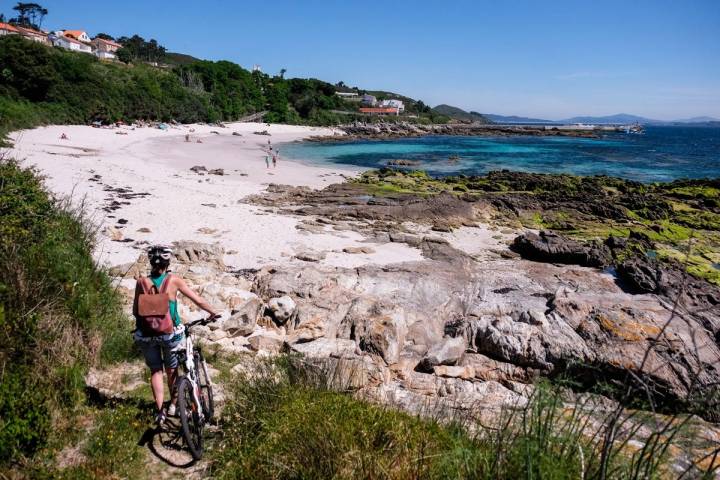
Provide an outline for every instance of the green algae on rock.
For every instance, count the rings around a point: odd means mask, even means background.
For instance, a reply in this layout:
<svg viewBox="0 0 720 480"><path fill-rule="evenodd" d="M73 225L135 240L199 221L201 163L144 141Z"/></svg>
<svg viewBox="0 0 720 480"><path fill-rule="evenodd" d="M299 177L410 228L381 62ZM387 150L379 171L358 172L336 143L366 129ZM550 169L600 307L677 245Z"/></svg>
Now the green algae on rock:
<svg viewBox="0 0 720 480"><path fill-rule="evenodd" d="M423 172L407 172L390 169L365 172L355 183L374 196L395 195L431 196L446 192L470 201L487 201L497 210L494 220L499 223L530 228L555 230L578 240L604 240L611 236L627 237L632 232L646 236L654 243L657 259L683 262L687 272L720 286L720 270L716 267L720 260L720 179L678 180L673 182L648 184L604 176L583 177L564 174L543 174L503 171L491 172L483 176L458 176L434 178Z"/></svg>

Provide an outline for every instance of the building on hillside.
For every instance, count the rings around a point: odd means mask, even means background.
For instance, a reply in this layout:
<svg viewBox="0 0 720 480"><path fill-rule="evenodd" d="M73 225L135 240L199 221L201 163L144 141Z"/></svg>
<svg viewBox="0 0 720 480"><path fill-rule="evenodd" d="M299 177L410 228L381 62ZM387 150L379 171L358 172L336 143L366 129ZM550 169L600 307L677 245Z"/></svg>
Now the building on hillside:
<svg viewBox="0 0 720 480"><path fill-rule="evenodd" d="M343 100L351 102L361 102L361 98L357 92L336 92L336 95L342 98Z"/></svg>
<svg viewBox="0 0 720 480"><path fill-rule="evenodd" d="M382 100L379 104L380 107L387 108L396 108L398 111L398 113L403 113L405 109L404 104L402 101L395 99L389 99L387 100Z"/></svg>
<svg viewBox="0 0 720 480"><path fill-rule="evenodd" d="M90 45L79 41L71 37L66 36L62 35L57 35L55 34L50 37L54 46L60 47L69 50L92 54L93 53L92 49Z"/></svg>
<svg viewBox="0 0 720 480"><path fill-rule="evenodd" d="M116 58L116 53L118 49L122 47L122 45L113 41L100 38L96 37L90 42L94 52L97 57L103 59L108 59L112 60Z"/></svg>
<svg viewBox="0 0 720 480"><path fill-rule="evenodd" d="M358 110L362 113L372 115L398 115L401 113L397 107L362 107Z"/></svg>
<svg viewBox="0 0 720 480"><path fill-rule="evenodd" d="M361 103L364 105L368 106L373 107L377 105L377 98L372 95L366 94L362 96Z"/></svg>
<svg viewBox="0 0 720 480"><path fill-rule="evenodd" d="M0 36L8 35L13 34L18 34L20 33L18 29L14 26L10 24L0 22Z"/></svg>
<svg viewBox="0 0 720 480"><path fill-rule="evenodd" d="M47 33L42 31L31 28L15 25L15 29L17 30L19 34L28 39L34 41L45 44L50 44Z"/></svg>
<svg viewBox="0 0 720 480"><path fill-rule="evenodd" d="M91 39L90 38L85 31L79 30L62 30L62 35L73 38L81 42L86 43L90 43Z"/></svg>

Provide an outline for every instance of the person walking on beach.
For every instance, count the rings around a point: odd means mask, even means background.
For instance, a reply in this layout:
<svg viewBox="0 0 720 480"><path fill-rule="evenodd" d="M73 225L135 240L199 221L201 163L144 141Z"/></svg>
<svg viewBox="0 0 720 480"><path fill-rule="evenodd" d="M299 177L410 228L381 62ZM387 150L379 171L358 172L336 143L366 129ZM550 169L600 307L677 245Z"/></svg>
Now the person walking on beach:
<svg viewBox="0 0 720 480"><path fill-rule="evenodd" d="M269 170L270 166L271 156L269 152L267 152L265 158L266 166Z"/></svg>
<svg viewBox="0 0 720 480"><path fill-rule="evenodd" d="M164 411L164 393L163 368L167 377L168 387L172 397L178 362L173 350L180 345L185 335L178 311L177 296L179 291L199 307L209 313L211 318L218 317L217 313L207 301L190 289L181 277L170 273L169 268L172 252L170 248L162 245L153 245L147 251L148 259L151 265L151 274L147 277L138 277L133 302L133 314L136 320L136 328L133 334L134 341L142 351L146 364L151 369L151 386L157 409L155 420L158 425L165 421L166 415L174 417L176 398L171 398L168 408Z"/></svg>
<svg viewBox="0 0 720 480"><path fill-rule="evenodd" d="M277 166L277 157L279 153L277 150L272 156L273 169L274 168Z"/></svg>

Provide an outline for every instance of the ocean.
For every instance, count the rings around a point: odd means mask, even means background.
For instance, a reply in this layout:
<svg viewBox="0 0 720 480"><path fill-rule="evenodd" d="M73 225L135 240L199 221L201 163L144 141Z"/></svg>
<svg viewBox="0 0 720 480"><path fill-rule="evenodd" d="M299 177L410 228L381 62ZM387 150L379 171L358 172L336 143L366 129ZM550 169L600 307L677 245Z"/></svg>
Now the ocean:
<svg viewBox="0 0 720 480"><path fill-rule="evenodd" d="M372 140L335 143L321 143L305 142L283 145L280 152L285 157L315 164L380 168L395 160L413 161L413 166L394 168L421 169L433 175L444 176L460 174L475 175L502 169L542 173L567 173L581 175L608 175L645 182L671 181L682 178L720 178L720 128L708 127L647 127L644 134L611 133L596 139L565 137L536 137L530 136L490 137L434 136L381 141Z"/></svg>

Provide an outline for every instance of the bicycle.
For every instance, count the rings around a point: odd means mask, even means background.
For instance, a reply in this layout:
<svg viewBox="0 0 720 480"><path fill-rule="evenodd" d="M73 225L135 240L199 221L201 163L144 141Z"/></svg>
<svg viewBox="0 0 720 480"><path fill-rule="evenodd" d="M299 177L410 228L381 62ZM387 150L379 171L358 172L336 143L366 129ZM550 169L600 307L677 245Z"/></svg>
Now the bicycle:
<svg viewBox="0 0 720 480"><path fill-rule="evenodd" d="M196 461L202 457L203 449L203 429L206 423L213 419L214 411L214 403L212 383L207 370L207 366L200 347L193 344L191 332L192 327L199 325L206 325L217 320L217 317L210 317L185 324L185 341L173 352L178 358L178 376L174 384L175 396L177 400L176 411L180 419L182 432L192 456Z"/></svg>

